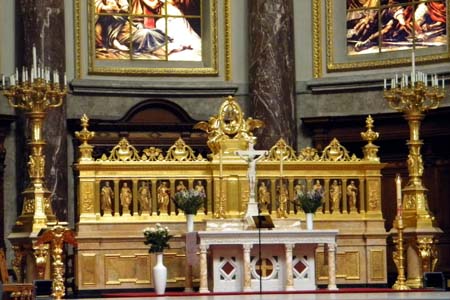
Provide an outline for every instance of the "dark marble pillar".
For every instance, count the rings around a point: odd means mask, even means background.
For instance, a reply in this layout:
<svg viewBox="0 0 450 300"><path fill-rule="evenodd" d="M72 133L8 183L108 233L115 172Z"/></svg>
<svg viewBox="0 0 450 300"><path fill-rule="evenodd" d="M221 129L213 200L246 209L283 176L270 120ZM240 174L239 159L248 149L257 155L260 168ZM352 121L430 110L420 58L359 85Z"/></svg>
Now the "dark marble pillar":
<svg viewBox="0 0 450 300"><path fill-rule="evenodd" d="M4 223L5 225L5 216L7 212L5 212L4 181L4 174L6 150L4 146L4 142L10 128L10 124L14 121L14 117L7 115L0 115L0 226L0 248L5 248L5 228Z"/></svg>
<svg viewBox="0 0 450 300"><path fill-rule="evenodd" d="M272 146L282 137L287 143L295 148L297 135L295 115L295 73L293 31L293 0L252 0L248 1L249 19L249 90L253 117L263 120L266 124L264 130L257 132L258 138L257 147L266 149Z"/></svg>
<svg viewBox="0 0 450 300"><path fill-rule="evenodd" d="M18 0L16 4L16 26L17 30L16 47L17 59L16 64L21 71L22 66L30 67L32 63L32 47L36 45L37 59L39 63L59 72L61 77L65 70L65 36L64 13L64 1L58 0ZM67 189L68 182L67 173L67 152L66 107L65 102L62 107L49 109L45 120L44 131L44 136L46 143L45 153L46 163L45 174L46 186L51 193L51 201L54 213L60 221L67 221L68 194ZM17 158L19 175L18 182L19 193L23 191L29 181L26 164L28 157L23 155ZM19 140L19 149L27 149L27 151L18 151L19 155L24 152L28 153L25 136L29 136L26 121L21 111L17 111L22 124L18 124L17 137L24 137Z"/></svg>

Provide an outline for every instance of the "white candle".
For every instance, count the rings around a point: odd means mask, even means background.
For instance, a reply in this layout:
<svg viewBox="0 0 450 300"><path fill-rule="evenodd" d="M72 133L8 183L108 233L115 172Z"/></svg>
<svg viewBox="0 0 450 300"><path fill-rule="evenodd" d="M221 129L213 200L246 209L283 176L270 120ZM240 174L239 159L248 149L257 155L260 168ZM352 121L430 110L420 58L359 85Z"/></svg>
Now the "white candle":
<svg viewBox="0 0 450 300"><path fill-rule="evenodd" d="M5 87L5 77L2 73L2 87Z"/></svg>
<svg viewBox="0 0 450 300"><path fill-rule="evenodd" d="M398 173L395 180L396 184L396 190L397 214L400 214L401 212L402 204L402 200L401 183L401 178L399 174Z"/></svg>
<svg viewBox="0 0 450 300"><path fill-rule="evenodd" d="M67 84L67 78L65 72L64 74L64 86L68 85Z"/></svg>
<svg viewBox="0 0 450 300"><path fill-rule="evenodd" d="M411 57L412 63L412 73L415 73L415 52L413 48L412 55L412 59Z"/></svg>
<svg viewBox="0 0 450 300"><path fill-rule="evenodd" d="M442 79L442 89L446 88L445 87L445 81L443 77Z"/></svg>
<svg viewBox="0 0 450 300"><path fill-rule="evenodd" d="M33 44L33 68L36 73L37 70L37 63L36 52L36 48ZM37 77L35 72L34 77Z"/></svg>
<svg viewBox="0 0 450 300"><path fill-rule="evenodd" d="M386 91L387 87L387 80L388 79L384 78L384 88Z"/></svg>
<svg viewBox="0 0 450 300"><path fill-rule="evenodd" d="M15 80L13 75L11 75L10 78L10 83L13 87L15 84Z"/></svg>

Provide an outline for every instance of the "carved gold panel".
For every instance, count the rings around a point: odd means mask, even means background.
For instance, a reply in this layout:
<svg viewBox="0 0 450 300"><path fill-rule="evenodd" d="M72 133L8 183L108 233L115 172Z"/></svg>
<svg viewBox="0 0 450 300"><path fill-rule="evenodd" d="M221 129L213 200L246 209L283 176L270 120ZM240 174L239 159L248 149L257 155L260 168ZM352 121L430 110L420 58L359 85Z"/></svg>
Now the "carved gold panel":
<svg viewBox="0 0 450 300"><path fill-rule="evenodd" d="M82 286L95 285L97 284L97 274L96 270L97 264L96 265L97 255L94 253L83 253L80 255L81 283Z"/></svg>
<svg viewBox="0 0 450 300"><path fill-rule="evenodd" d="M361 268L360 263L360 251L346 251L344 252L336 254L336 278L341 278L347 280L361 280L360 271ZM324 252L317 252L316 255L316 276L317 280L328 280L328 265L325 264L324 257Z"/></svg>
<svg viewBox="0 0 450 300"><path fill-rule="evenodd" d="M104 258L105 264L104 263L105 268L104 272L106 285L119 285L123 283L131 283L150 284L150 279L151 261L149 255L145 254L134 254L130 255L112 254L105 254Z"/></svg>
<svg viewBox="0 0 450 300"><path fill-rule="evenodd" d="M368 278L372 281L375 281L384 280L386 276L385 262L386 258L385 255L385 251L382 249L371 249L369 253L369 274L370 278Z"/></svg>

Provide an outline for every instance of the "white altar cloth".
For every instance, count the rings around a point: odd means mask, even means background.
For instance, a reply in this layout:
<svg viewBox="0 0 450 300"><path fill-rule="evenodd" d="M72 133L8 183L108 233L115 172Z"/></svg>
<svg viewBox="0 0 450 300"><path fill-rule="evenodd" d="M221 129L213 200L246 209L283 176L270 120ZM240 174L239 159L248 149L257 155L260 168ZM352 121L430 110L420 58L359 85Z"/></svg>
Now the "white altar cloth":
<svg viewBox="0 0 450 300"><path fill-rule="evenodd" d="M259 230L205 231L198 231L200 254L200 292L209 292L208 283L207 253L209 248L211 254L213 275L211 284L214 292L229 291L242 291L246 292L264 290L292 290L315 289L315 275L314 254L317 244L323 244L327 246L328 254L328 272L329 278L328 289L333 290L337 289L335 267L336 239L339 230L300 230L263 229Z"/></svg>

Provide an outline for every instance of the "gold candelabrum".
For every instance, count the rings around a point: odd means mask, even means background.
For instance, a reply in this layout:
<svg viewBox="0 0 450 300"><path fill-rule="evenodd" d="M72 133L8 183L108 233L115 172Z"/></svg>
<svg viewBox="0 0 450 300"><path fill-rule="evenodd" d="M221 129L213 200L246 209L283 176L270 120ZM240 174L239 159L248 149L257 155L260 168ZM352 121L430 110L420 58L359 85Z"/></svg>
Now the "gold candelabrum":
<svg viewBox="0 0 450 300"><path fill-rule="evenodd" d="M408 123L410 131L410 138L407 143L409 150L407 162L409 176L409 180L406 186L403 190L404 194L403 203L405 227L433 227L434 219L429 210L425 193L427 189L423 186L422 179L424 168L421 153L421 147L423 143L419 138L420 126L426 111L436 109L445 95L444 88L444 83L443 79L441 88L438 79L436 75L429 76L426 74L418 72L417 74L413 72L409 81L408 76L403 75L400 81L397 76L391 80L391 88L387 90L385 81L384 97L391 108L403 114Z"/></svg>
<svg viewBox="0 0 450 300"><path fill-rule="evenodd" d="M423 272L433 271L437 261L434 236L441 231L435 224L435 219L429 209L426 194L427 190L422 183L422 177L424 169L421 151L422 141L419 137L421 122L426 111L436 109L445 95L445 86L443 78L440 83L437 75L430 75L420 72L415 73L414 56L413 51L412 62L412 69L411 76L403 74L400 79L396 74L396 78L391 80L390 89L387 88L387 80L384 81L384 97L391 108L403 114L409 125L410 137L407 143L409 150L407 161L409 179L406 185L402 190L398 185L397 190L398 211L394 226L398 229L397 248L394 258L398 271L398 279L392 288L402 290L407 289L407 287L418 288L422 287ZM411 241L416 240L417 249L426 249L426 251L407 251L408 255L405 260L403 247L404 243L403 232L407 227L414 228L409 234L415 233L416 237L411 237ZM405 262L406 261L408 278L405 282Z"/></svg>
<svg viewBox="0 0 450 300"><path fill-rule="evenodd" d="M50 193L45 186L45 157L44 153L45 141L43 137L43 125L46 114L49 109L60 107L67 93L66 84L60 82L58 74L54 71L52 78L48 69L34 66L31 70L29 77L28 72L24 67L21 80L19 80L18 72L10 77L10 84L4 93L11 107L24 111L29 125L29 137L27 143L30 151L28 163L28 172L30 179L30 184L23 193L24 198L22 212L15 224L13 231L25 232L30 231L36 233L41 229L46 227L47 222L56 220L51 207L49 197Z"/></svg>

